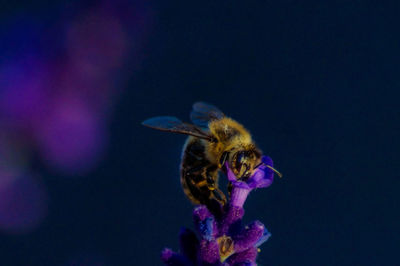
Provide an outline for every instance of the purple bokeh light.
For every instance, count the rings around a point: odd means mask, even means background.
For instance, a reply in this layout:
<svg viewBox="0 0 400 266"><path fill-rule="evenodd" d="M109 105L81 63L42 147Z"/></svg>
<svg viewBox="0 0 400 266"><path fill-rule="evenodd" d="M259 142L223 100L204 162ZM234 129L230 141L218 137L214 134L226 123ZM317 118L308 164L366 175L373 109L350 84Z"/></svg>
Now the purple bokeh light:
<svg viewBox="0 0 400 266"><path fill-rule="evenodd" d="M152 25L152 8L146 1L102 0L90 6L72 5L65 9L59 7L62 3L48 6L46 12L51 11L57 16L44 17L28 13L14 14L3 19L4 26L0 31L0 120L0 230L9 233L19 233L30 232L39 226L47 212L47 195L45 185L33 174L32 165L51 168L54 172L63 176L81 176L93 170L104 156L108 141L108 128L113 108L123 91L123 82L133 74L132 69L139 65L144 56L141 51ZM126 63L130 65L129 72L123 70ZM32 161L31 155L40 155Z"/></svg>
<svg viewBox="0 0 400 266"><path fill-rule="evenodd" d="M37 127L36 137L38 143L38 147L46 162L55 167L71 174L84 172L92 168L102 155L105 147L105 130L99 118L84 104L78 99L70 98L60 98L52 108L52 113L42 119L41 123Z"/></svg>
<svg viewBox="0 0 400 266"><path fill-rule="evenodd" d="M122 91L120 82L124 80L123 65L133 57L135 63L142 59L139 51L151 26L152 14L150 6L142 1L131 2L123 0L111 1L106 0L82 11L55 19L60 28L57 30L45 27L41 20L30 16L20 16L24 19L6 21L8 26L0 36L5 39L4 44L9 52L0 66L0 123L5 131L18 131L19 135L24 136L25 145L38 150L44 162L60 173L70 175L86 173L95 167L102 155L106 144L107 126L114 105ZM26 31L32 27L34 34ZM56 38L48 38L56 33ZM23 43L19 42L20 37Z"/></svg>
<svg viewBox="0 0 400 266"><path fill-rule="evenodd" d="M48 72L45 65L39 59L31 57L17 60L11 64L3 65L0 69L1 90L0 93L0 110L2 114L2 117L6 123L13 127L28 129L36 119L42 115L46 99L46 79L48 79Z"/></svg>

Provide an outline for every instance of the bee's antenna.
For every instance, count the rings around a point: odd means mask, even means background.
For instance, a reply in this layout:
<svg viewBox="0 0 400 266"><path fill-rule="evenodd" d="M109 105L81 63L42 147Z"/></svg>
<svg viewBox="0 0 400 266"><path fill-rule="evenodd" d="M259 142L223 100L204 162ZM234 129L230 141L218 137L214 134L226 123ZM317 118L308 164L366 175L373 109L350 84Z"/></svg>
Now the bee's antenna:
<svg viewBox="0 0 400 266"><path fill-rule="evenodd" d="M282 174L274 168L269 165L265 164L266 166L272 170L281 178L282 178Z"/></svg>
<svg viewBox="0 0 400 266"><path fill-rule="evenodd" d="M263 164L265 163L260 162L259 164L254 167L254 169L255 169L262 165Z"/></svg>
<svg viewBox="0 0 400 266"><path fill-rule="evenodd" d="M282 174L274 168L273 167L262 162L261 162L256 166L253 168L255 169L262 165L265 165L272 170L281 178L282 178Z"/></svg>

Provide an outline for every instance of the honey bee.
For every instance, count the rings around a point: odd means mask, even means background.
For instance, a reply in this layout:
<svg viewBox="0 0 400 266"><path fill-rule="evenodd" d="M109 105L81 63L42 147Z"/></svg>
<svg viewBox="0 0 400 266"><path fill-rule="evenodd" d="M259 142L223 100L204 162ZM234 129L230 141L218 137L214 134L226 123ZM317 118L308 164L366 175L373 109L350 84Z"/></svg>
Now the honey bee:
<svg viewBox="0 0 400 266"><path fill-rule="evenodd" d="M203 102L198 102L193 105L193 109L190 115L191 120L194 124L185 123L175 117L167 116L154 117L144 121L142 125L158 130L189 135L183 148L180 169L180 178L183 191L192 203L210 205L215 201L224 206L226 202L226 197L222 191L218 188L218 175L220 170L226 174L225 163L227 162L237 178L241 180L245 180L250 177L252 173L261 163L262 152L254 143L249 132L241 124L230 118L225 116L217 107ZM230 183L227 189L230 191Z"/></svg>

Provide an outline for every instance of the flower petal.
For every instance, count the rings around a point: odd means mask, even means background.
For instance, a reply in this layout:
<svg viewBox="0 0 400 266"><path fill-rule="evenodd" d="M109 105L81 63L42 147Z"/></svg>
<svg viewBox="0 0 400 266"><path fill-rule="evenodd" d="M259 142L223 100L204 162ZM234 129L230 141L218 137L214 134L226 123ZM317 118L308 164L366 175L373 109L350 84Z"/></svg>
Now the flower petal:
<svg viewBox="0 0 400 266"><path fill-rule="evenodd" d="M228 261L229 265L253 265L248 263L257 261L256 260L256 258L258 254L258 252L257 248L253 247L250 248L240 253L236 253L229 257L227 261Z"/></svg>
<svg viewBox="0 0 400 266"><path fill-rule="evenodd" d="M255 247L258 247L268 240L271 236L271 233L265 228L264 227L264 231L262 236L257 242L255 245Z"/></svg>
<svg viewBox="0 0 400 266"><path fill-rule="evenodd" d="M202 205L194 209L193 216L193 218L196 229L201 235L204 239L210 240L215 237L218 233L218 229L217 224L214 217L209 211L206 206Z"/></svg>
<svg viewBox="0 0 400 266"><path fill-rule="evenodd" d="M215 263L219 262L220 257L219 254L219 247L218 243L215 239L211 241L205 240L203 239L200 243L200 247L199 254L200 260L204 263L200 265L206 264L203 262L210 263Z"/></svg>
<svg viewBox="0 0 400 266"><path fill-rule="evenodd" d="M262 156L262 162L266 165L271 165L269 166L273 167L273 160L268 156Z"/></svg>
<svg viewBox="0 0 400 266"><path fill-rule="evenodd" d="M225 165L227 172L227 176L228 180L232 183L233 186L243 188L250 188L246 182L238 180L233 172L229 166L228 162L226 162Z"/></svg>
<svg viewBox="0 0 400 266"><path fill-rule="evenodd" d="M161 255L161 259L166 265L181 266L189 266L193 264L185 257L179 254L174 252L171 250L167 248L166 248L162 251Z"/></svg>
<svg viewBox="0 0 400 266"><path fill-rule="evenodd" d="M262 162L263 164L258 167L254 172L252 176L248 179L247 183L248 183L249 187L254 188L260 188L267 187L271 185L273 181L274 173L267 165L273 167L273 162L271 158L267 156L263 156L262 158Z"/></svg>
<svg viewBox="0 0 400 266"><path fill-rule="evenodd" d="M235 252L241 252L249 248L254 246L263 236L263 233L265 229L264 225L259 221L254 221L245 228L242 233L234 237Z"/></svg>

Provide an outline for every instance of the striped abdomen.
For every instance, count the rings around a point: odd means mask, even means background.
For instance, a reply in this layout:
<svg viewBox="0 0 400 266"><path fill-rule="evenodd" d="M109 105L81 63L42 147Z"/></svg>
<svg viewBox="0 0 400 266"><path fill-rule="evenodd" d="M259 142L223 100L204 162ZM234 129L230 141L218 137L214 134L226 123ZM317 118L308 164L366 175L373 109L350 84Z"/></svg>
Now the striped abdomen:
<svg viewBox="0 0 400 266"><path fill-rule="evenodd" d="M185 195L195 204L203 204L208 205L213 199L223 204L226 202L225 196L218 188L218 166L212 163L206 158L204 140L193 137L189 137L184 145L182 155L181 170L181 182Z"/></svg>

